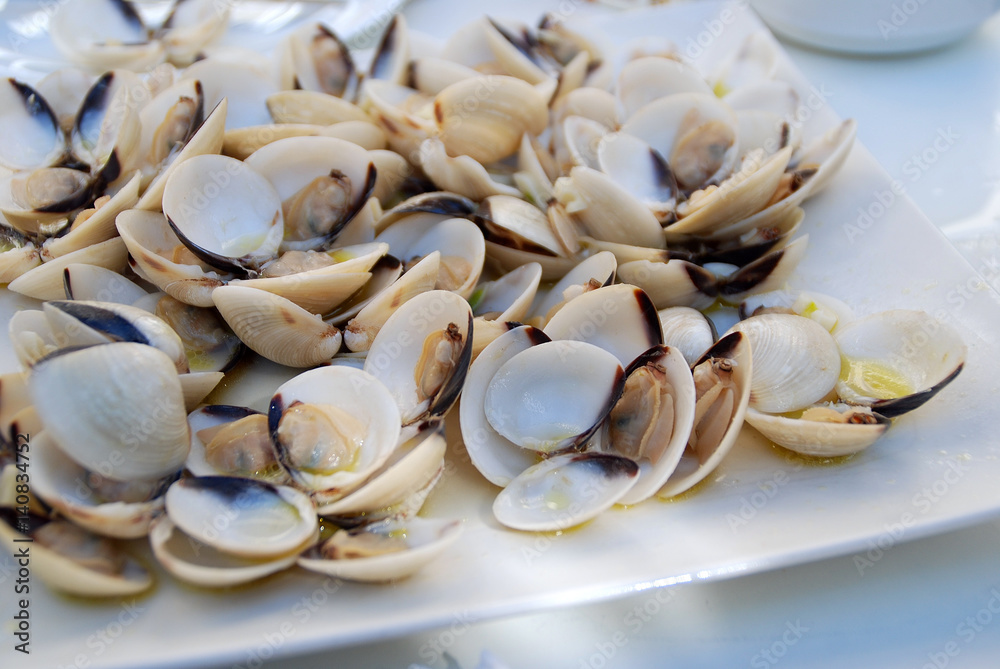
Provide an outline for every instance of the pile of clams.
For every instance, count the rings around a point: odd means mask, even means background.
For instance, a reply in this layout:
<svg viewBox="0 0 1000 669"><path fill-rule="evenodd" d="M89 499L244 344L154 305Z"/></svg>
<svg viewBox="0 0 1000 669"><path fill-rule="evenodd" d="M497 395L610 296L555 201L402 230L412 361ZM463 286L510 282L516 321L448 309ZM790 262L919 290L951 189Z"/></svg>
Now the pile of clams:
<svg viewBox="0 0 1000 669"><path fill-rule="evenodd" d="M52 38L76 64L33 83L7 80L0 89L4 142L0 142L0 283L40 303L13 316L8 335L23 371L0 376L0 532L6 541L28 533L40 548L39 575L56 589L87 596L115 596L149 589L153 577L127 552L127 542L145 538L163 570L204 588L233 586L296 566L345 579L383 581L407 577L437 559L461 534L461 520L425 518L420 510L445 472L446 430L497 494L492 513L503 526L526 531L558 531L586 522L610 507L679 495L709 476L735 445L745 421L779 446L819 458L855 454L874 443L897 417L928 400L961 372L966 348L953 329L918 311L895 310L860 318L833 296L785 290L807 243L802 204L829 184L851 150L856 126L849 120L816 137L804 137L794 120L800 94L775 75L773 43L757 34L716 73L700 73L666 43L643 47L620 59L551 16L533 27L481 18L437 45L410 34L402 16L392 20L366 67L328 26L307 23L284 38L271 57L215 45L227 22L214 3L184 0L155 28L126 0L68 0L53 18ZM240 374L231 371L264 358L286 374L257 407L218 403ZM15 511L17 434L32 435L32 503Z"/></svg>

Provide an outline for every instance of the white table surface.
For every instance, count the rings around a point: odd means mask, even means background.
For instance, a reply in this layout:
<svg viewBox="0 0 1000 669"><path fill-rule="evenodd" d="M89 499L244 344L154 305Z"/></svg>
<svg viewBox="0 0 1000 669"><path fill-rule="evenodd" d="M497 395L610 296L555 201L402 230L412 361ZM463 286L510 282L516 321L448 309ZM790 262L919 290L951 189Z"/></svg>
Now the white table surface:
<svg viewBox="0 0 1000 669"><path fill-rule="evenodd" d="M690 667L853 667L962 669L1000 666L1000 522L991 522L873 552L870 567L850 556L719 582L687 584L590 605L482 622L456 619L452 625L385 641L266 663L291 669L326 667L406 668L413 664L448 667L446 653L464 669L478 666L484 651L508 668ZM970 38L949 48L918 55L876 59L838 56L785 43L789 55L812 83L822 89L839 115L858 119L860 139L935 224L944 230L996 289L1000 284L1000 17L995 17ZM524 4L538 14L558 2L511 3L503 3L503 13L513 15ZM421 12L420 0L413 0L409 12Z"/></svg>

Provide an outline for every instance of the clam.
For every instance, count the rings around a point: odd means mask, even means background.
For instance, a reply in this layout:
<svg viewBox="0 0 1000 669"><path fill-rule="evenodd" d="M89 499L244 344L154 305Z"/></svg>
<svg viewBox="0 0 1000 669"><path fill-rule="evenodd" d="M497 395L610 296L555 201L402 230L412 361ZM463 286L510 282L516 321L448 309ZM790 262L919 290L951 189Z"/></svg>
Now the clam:
<svg viewBox="0 0 1000 669"><path fill-rule="evenodd" d="M339 351L343 338L339 329L325 322L317 315L309 312L288 299L258 288L236 285L226 285L214 289L211 294L215 306L232 331L251 349L270 360L291 367L310 367L327 361Z"/></svg>
<svg viewBox="0 0 1000 669"><path fill-rule="evenodd" d="M516 354L500 366L490 380L483 399L485 416L491 427L501 436L522 448L546 454L563 451L581 446L595 433L622 392L625 374L617 358L600 347L585 342L560 340L538 344Z"/></svg>
<svg viewBox="0 0 1000 669"><path fill-rule="evenodd" d="M132 67L139 71L150 68L163 60L165 55L162 43L150 39L150 32L132 3L126 1L104 0L72 0L62 5L52 15L50 27L52 42L67 59L98 71L119 67Z"/></svg>
<svg viewBox="0 0 1000 669"><path fill-rule="evenodd" d="M271 182L282 204L284 224L283 250L304 250L330 247L339 234L358 213L371 195L377 175L368 152L349 142L329 137L297 137L278 140L257 150L245 160L245 164Z"/></svg>
<svg viewBox="0 0 1000 669"><path fill-rule="evenodd" d="M866 406L883 415L891 418L921 406L957 377L964 366L967 348L954 328L920 311L898 309L875 314L849 323L838 329L834 336L841 362L839 377L836 381L836 391L840 399L850 404Z"/></svg>
<svg viewBox="0 0 1000 669"><path fill-rule="evenodd" d="M139 156L144 158L142 169L148 182L172 161L205 120L205 105L204 94L200 81L187 79L180 81L157 94L138 114L142 129L139 142Z"/></svg>
<svg viewBox="0 0 1000 669"><path fill-rule="evenodd" d="M550 340L541 330L528 326L518 327L501 334L486 346L470 367L463 389L459 415L463 444L474 466L489 482L501 487L505 486L519 474L536 462L537 456L534 452L523 448L502 436L491 424L485 414L485 401L486 393L495 374L506 362L522 351Z"/></svg>
<svg viewBox="0 0 1000 669"><path fill-rule="evenodd" d="M342 366L331 366L306 371L281 385L271 399L268 414L268 427L277 450L278 459L291 475L296 484L311 493L322 503L330 502L357 488L388 459L398 443L401 425L399 410L390 391L378 379L364 371Z"/></svg>
<svg viewBox="0 0 1000 669"><path fill-rule="evenodd" d="M729 175L735 166L738 155L737 119L731 109L713 95L704 93L678 93L649 103L634 113L622 127L622 131L642 139L665 158L672 170L680 187L690 192L714 183L719 183Z"/></svg>
<svg viewBox="0 0 1000 669"><path fill-rule="evenodd" d="M694 308L682 306L676 306L659 310L658 314L665 344L677 348L690 365L694 364L703 352L711 346L717 338L714 323L701 312Z"/></svg>
<svg viewBox="0 0 1000 669"><path fill-rule="evenodd" d="M537 136L545 129L547 122L547 101L538 91L525 81L508 76L492 75L482 78L461 80L441 91L434 99L434 111L440 138L450 155L467 155L484 164L492 163L516 152L525 131Z"/></svg>
<svg viewBox="0 0 1000 669"><path fill-rule="evenodd" d="M65 138L58 118L44 97L28 85L10 78L0 88L0 115L2 132L0 139L0 164L12 170L32 170L57 164L63 157L67 150Z"/></svg>
<svg viewBox="0 0 1000 669"><path fill-rule="evenodd" d="M500 523L513 529L529 531L559 531L568 529L592 519L618 502L638 480L639 466L629 458L605 453L588 452L561 454L538 463L521 473L499 493L493 504L493 514Z"/></svg>
<svg viewBox="0 0 1000 669"><path fill-rule="evenodd" d="M163 211L171 228L182 242L199 258L210 265L245 276L256 276L263 264L276 256L284 232L281 202L275 189L265 177L243 162L222 155L200 155L191 158L176 166L166 183L163 195Z"/></svg>
<svg viewBox="0 0 1000 669"><path fill-rule="evenodd" d="M47 429L31 436L36 453L33 462L32 490L43 501L62 516L90 532L104 536L127 539L143 537L148 533L151 523L163 510L163 493L181 472L179 467L166 476L145 478L106 474L110 469L110 462L104 466L84 467L51 437ZM78 457L80 446L73 443L69 449Z"/></svg>
<svg viewBox="0 0 1000 669"><path fill-rule="evenodd" d="M93 534L65 520L54 520L31 514L15 514L11 508L0 508L0 536L11 554L15 555L22 542L31 541L31 571L50 588L71 595L87 597L123 597L138 594L147 590L153 585L153 579L149 572L133 559L113 540Z"/></svg>
<svg viewBox="0 0 1000 669"><path fill-rule="evenodd" d="M723 337L701 356L692 367L696 400L694 425L689 437L688 444L673 472L657 493L660 498L675 496L691 488L711 474L733 447L740 432L751 396L751 382L754 377L753 370L752 347L743 333L732 333Z"/></svg>
<svg viewBox="0 0 1000 669"><path fill-rule="evenodd" d="M545 333L554 340L571 340L585 342L598 346L612 353L626 367L641 354L654 346L662 344L662 334L656 310L644 292L634 286L626 284L617 284L586 292L570 301L552 316L544 327Z"/></svg>
<svg viewBox="0 0 1000 669"><path fill-rule="evenodd" d="M357 69L348 48L334 32L324 25L317 23L304 25L284 39L279 48L278 58L281 84L284 89L298 89L311 92L319 92L333 97L350 99L357 92L358 80Z"/></svg>
<svg viewBox="0 0 1000 669"><path fill-rule="evenodd" d="M601 435L600 450L629 458L639 466L638 482L617 501L623 504L632 504L640 502L655 494L666 482L675 469L683 454L693 427L696 407L695 384L687 363L679 350L661 345L652 348L638 357L628 367L622 394L610 411Z"/></svg>
<svg viewBox="0 0 1000 669"><path fill-rule="evenodd" d="M211 0L179 0L173 4L170 12L156 32L156 36L162 41L168 59L178 65L187 65L196 60L206 47L224 34L227 28L231 8L227 6L219 6Z"/></svg>
<svg viewBox="0 0 1000 669"><path fill-rule="evenodd" d="M73 460L86 469L119 481L158 479L178 472L186 459L190 444L182 391L174 362L160 350L144 344L118 342L73 350L59 351L37 362L29 378L30 395L47 433Z"/></svg>
<svg viewBox="0 0 1000 669"><path fill-rule="evenodd" d="M141 308L108 302L94 302L82 300L48 301L42 305L46 328L27 326L28 331L15 324L9 329L14 339L34 335L53 342L53 350L96 345L114 342L133 342L150 346L158 349L167 355L179 373L187 372L189 368L183 342L170 325L158 317ZM39 361L33 359L22 361L27 365L33 365Z"/></svg>
<svg viewBox="0 0 1000 669"><path fill-rule="evenodd" d="M628 243L651 248L664 248L663 230L654 213L645 205L606 174L585 166L573 167L568 177L562 177L555 182L554 188L556 197L570 215L574 216L590 236L600 240L618 243Z"/></svg>
<svg viewBox="0 0 1000 669"><path fill-rule="evenodd" d="M433 290L418 295L399 307L385 323L373 341L364 364L364 369L384 383L397 403L404 427L446 414L458 398L471 360L473 311L466 300L449 291Z"/></svg>
<svg viewBox="0 0 1000 669"><path fill-rule="evenodd" d="M748 340L752 352L754 372L750 388L750 403L754 408L767 413L782 413L803 409L823 399L833 391L841 372L841 358L835 341L828 331L811 319L791 314L771 313L752 317L736 324L731 330L741 332Z"/></svg>
<svg viewBox="0 0 1000 669"><path fill-rule="evenodd" d="M150 532L150 543L154 554L163 567L179 579L201 586L222 587L248 582L291 566L300 552L315 542L318 534L316 513L307 494L287 486L277 486L251 479L209 476L183 479L171 486L166 495L166 514L155 523Z"/></svg>
<svg viewBox="0 0 1000 669"><path fill-rule="evenodd" d="M433 224L424 232L417 231L410 239L404 239L409 236L403 232L413 219L398 222L378 236L377 240L389 243L391 254L407 264L438 250L441 256L440 271L436 288L453 291L464 297L470 296L482 273L485 259L485 243L483 234L475 224L465 218L449 218Z"/></svg>
<svg viewBox="0 0 1000 669"><path fill-rule="evenodd" d="M12 227L29 236L40 237L53 236L67 226L71 217L84 208L92 201L94 183L88 173L77 169L62 166L41 168L30 171L16 172L0 179L0 211Z"/></svg>
<svg viewBox="0 0 1000 669"><path fill-rule="evenodd" d="M188 419L192 436L191 449L185 464L186 469L196 476L233 476L258 479L278 484L287 484L291 482L291 478L279 462L276 448L272 442L266 414L243 407L226 405L209 405L199 408L189 414Z"/></svg>
<svg viewBox="0 0 1000 669"><path fill-rule="evenodd" d="M306 569L341 579L369 582L391 581L409 577L435 560L461 536L462 522L415 517L403 520L385 520L354 529L341 529L320 545L302 555L296 564Z"/></svg>
<svg viewBox="0 0 1000 669"><path fill-rule="evenodd" d="M642 140L622 132L614 132L603 137L597 147L597 162L600 169L649 208L660 221L667 222L674 219L678 190L676 180L664 157ZM642 240L633 240L640 245Z"/></svg>
<svg viewBox="0 0 1000 669"><path fill-rule="evenodd" d="M307 495L288 486L278 486L254 480L230 477L195 477L178 480L166 493L166 512L175 525L193 539L225 553L254 558L270 558L294 552L312 541L315 530L315 511Z"/></svg>
<svg viewBox="0 0 1000 669"><path fill-rule="evenodd" d="M811 407L791 415L776 415L764 413L751 408L747 412L745 421L775 444L804 455L816 457L839 457L853 454L868 448L884 434L891 424L890 419L865 407L857 407L844 404L825 404Z"/></svg>

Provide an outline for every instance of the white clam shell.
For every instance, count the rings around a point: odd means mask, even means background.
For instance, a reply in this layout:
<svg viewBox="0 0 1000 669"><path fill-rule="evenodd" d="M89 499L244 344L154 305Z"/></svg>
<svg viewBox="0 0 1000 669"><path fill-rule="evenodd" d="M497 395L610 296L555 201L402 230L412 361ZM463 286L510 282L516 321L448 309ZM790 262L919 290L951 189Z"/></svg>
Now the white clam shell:
<svg viewBox="0 0 1000 669"><path fill-rule="evenodd" d="M118 480L153 479L169 475L181 469L189 449L189 437L182 391L174 364L163 352L143 344L122 342L106 344L58 354L36 364L29 379L30 394L46 430L67 454L83 467Z"/></svg>
<svg viewBox="0 0 1000 669"><path fill-rule="evenodd" d="M462 522L458 521L421 518L417 517L399 521L393 520L381 521L356 531L405 536L408 546L405 550L375 556L344 559L326 559L313 550L300 557L297 562L299 566L312 571L343 579L367 582L381 582L400 579L411 576L434 561L462 535Z"/></svg>
<svg viewBox="0 0 1000 669"><path fill-rule="evenodd" d="M273 558L298 551L311 541L316 529L316 512L307 494L290 487L273 485L251 479L231 477L197 477L178 480L168 490L165 496L166 511L172 522L194 540L228 554L254 558Z"/></svg>
<svg viewBox="0 0 1000 669"><path fill-rule="evenodd" d="M363 368L384 383L399 407L404 425L445 413L457 399L471 359L471 337L472 309L465 299L449 291L433 290L415 296L397 309L381 328L372 343ZM424 345L427 338L447 329L454 326L463 348L455 368L449 375L436 397L429 398L422 396L414 373L424 353Z"/></svg>
<svg viewBox="0 0 1000 669"><path fill-rule="evenodd" d="M749 408L746 415L746 422L772 442L787 449L806 455L816 457L837 457L849 455L862 451L870 446L882 436L889 427L889 420L881 417L879 422L870 424L838 423L822 422L769 414Z"/></svg>
<svg viewBox="0 0 1000 669"><path fill-rule="evenodd" d="M710 364L714 360L725 360L731 366L732 384L731 412L702 419L695 425L692 435L696 441L696 452L690 448L685 450L675 470L657 493L658 497L662 499L675 496L693 487L712 473L734 446L742 428L751 395L750 385L753 378L754 364L751 354L752 349L746 337L740 333L730 333L722 338L705 353L692 369L701 364ZM707 419L712 424L704 424Z"/></svg>
<svg viewBox="0 0 1000 669"><path fill-rule="evenodd" d="M143 502L102 501L87 483L87 470L76 463L50 437L46 431L30 435L35 456L32 462L32 491L59 513L80 526L96 534L118 538L129 539L144 537L148 533L151 522L162 513L164 501L162 496Z"/></svg>
<svg viewBox="0 0 1000 669"><path fill-rule="evenodd" d="M485 414L489 423L500 435L523 448L545 453L557 451L580 444L587 439L604 419L620 393L624 377L624 370L616 357L598 346L577 341L551 341L533 346L515 355L498 369L488 384L484 398Z"/></svg>
<svg viewBox="0 0 1000 669"><path fill-rule="evenodd" d="M473 464L486 479L498 486L505 486L520 473L535 463L537 457L534 452L522 448L500 435L491 425L485 416L485 396L490 383L499 368L517 354L533 346L550 340L541 330L525 325L503 333L486 346L470 367L463 389L459 416L463 442Z"/></svg>
<svg viewBox="0 0 1000 669"><path fill-rule="evenodd" d="M684 452L692 429L695 416L696 395L694 381L688 364L679 350L668 346L654 348L642 356L633 364L628 371L630 375L646 364L655 365L662 369L671 390L669 400L671 404L672 426L669 438L655 461L644 454L636 460L639 467L638 482L617 501L623 504L636 504L652 496L663 486L674 471ZM610 432L606 430L603 435L602 451L621 454L609 437ZM609 424L616 416L612 413L609 418Z"/></svg>
<svg viewBox="0 0 1000 669"><path fill-rule="evenodd" d="M702 354L713 344L716 339L712 322L701 312L694 308L682 306L659 309L658 314L663 334L664 343L680 350L689 366L694 364Z"/></svg>
<svg viewBox="0 0 1000 669"><path fill-rule="evenodd" d="M832 391L839 377L841 366L840 354L832 336L814 320L791 314L762 314L737 323L730 331L742 332L749 340L752 353L754 373L751 383L751 406L766 413L782 413L801 409L820 401Z"/></svg>
<svg viewBox="0 0 1000 669"><path fill-rule="evenodd" d="M399 442L401 424L400 415L394 399L387 388L377 378L362 370L344 366L327 366L303 372L280 386L275 392L269 406L269 427L273 436L277 433L280 419L287 409L299 404L334 407L356 419L361 430L359 450L352 463L331 472L297 470L278 446L279 458L297 481L308 490L320 493L327 499L332 499L356 488L386 461Z"/></svg>
<svg viewBox="0 0 1000 669"><path fill-rule="evenodd" d="M566 339L594 344L612 353L625 366L650 347L662 343L662 335L656 311L646 294L640 289L628 284L617 284L584 293L569 302L552 316L544 328L547 335L555 340Z"/></svg>
<svg viewBox="0 0 1000 669"><path fill-rule="evenodd" d="M870 406L877 412L892 417L920 406L956 377L963 368L968 348L955 329L922 311L898 309L879 313L849 323L836 331L835 340L845 365L836 384L837 393L841 399L850 403Z"/></svg>
<svg viewBox="0 0 1000 669"><path fill-rule="evenodd" d="M222 552L209 545L201 544L187 535L167 516L161 516L154 523L149 533L149 540L154 555L162 566L177 579L199 586L215 588L228 587L250 582L293 566L298 558L298 553L294 551L271 559L251 558ZM318 529L313 533L312 542L318 535Z"/></svg>
<svg viewBox="0 0 1000 669"><path fill-rule="evenodd" d="M318 315L310 313L290 300L258 288L235 285L227 285L213 289L212 298L221 315L236 335L251 349L272 361L291 367L310 367L329 360L339 351L342 341L342 334L337 328L324 322Z"/></svg>
<svg viewBox="0 0 1000 669"><path fill-rule="evenodd" d="M195 252L210 255L213 262L222 261L224 269L230 269L230 263L258 265L276 255L283 233L283 219L279 195L267 179L243 162L222 155L200 155L191 158L176 166L166 183L163 195L163 210L174 229Z"/></svg>
<svg viewBox="0 0 1000 669"><path fill-rule="evenodd" d="M30 555L32 574L51 588L70 595L85 597L124 597L136 595L150 588L154 582L151 574L130 556L126 556L124 567L119 573L106 573L92 569L60 551L59 547L50 547L17 531L4 520L0 518L0 541L11 555L16 555L19 549L27 545L21 542L30 541ZM108 540L94 537L86 543Z"/></svg>
<svg viewBox="0 0 1000 669"><path fill-rule="evenodd" d="M493 504L494 515L500 523L513 529L529 531L555 531L564 530L592 519L618 502L638 480L638 466L630 459L615 455L592 453L566 453L544 460L524 471L499 493Z"/></svg>

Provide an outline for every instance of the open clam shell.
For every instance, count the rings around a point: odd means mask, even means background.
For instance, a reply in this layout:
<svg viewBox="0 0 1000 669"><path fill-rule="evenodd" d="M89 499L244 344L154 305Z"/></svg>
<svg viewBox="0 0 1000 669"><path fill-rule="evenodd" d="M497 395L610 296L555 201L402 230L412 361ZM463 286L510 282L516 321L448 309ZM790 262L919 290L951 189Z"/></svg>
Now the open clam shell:
<svg viewBox="0 0 1000 669"><path fill-rule="evenodd" d="M349 222L356 216L370 196L375 184L376 172L370 156L366 150L348 141L331 137L288 137L265 145L246 158L245 164L265 177L274 187L282 203L285 225L282 249L301 249L329 247Z"/></svg>
<svg viewBox="0 0 1000 669"><path fill-rule="evenodd" d="M12 170L29 170L56 164L62 157L66 149L64 136L55 113L43 97L27 84L9 78L0 87L0 108L3 120L0 138L0 164Z"/></svg>
<svg viewBox="0 0 1000 669"><path fill-rule="evenodd" d="M656 494L661 498L668 498L684 492L703 480L714 471L733 447L740 433L750 399L754 363L748 338L741 333L732 333L720 338L692 367L696 392L696 407L694 425L688 444L675 470Z"/></svg>
<svg viewBox="0 0 1000 669"><path fill-rule="evenodd" d="M588 452L560 454L542 461L521 473L499 493L493 504L493 514L500 523L513 529L528 531L561 531L592 519L618 502L638 480L639 466L629 458L605 453Z"/></svg>
<svg viewBox="0 0 1000 669"><path fill-rule="evenodd" d="M191 448L184 467L195 476L233 476L258 479L278 484L287 484L292 480L278 460L278 454L270 435L266 414L243 407L227 405L207 405L192 411L188 416L191 433Z"/></svg>
<svg viewBox="0 0 1000 669"><path fill-rule="evenodd" d="M460 405L460 423L463 442L473 464L488 481L501 487L505 486L519 474L537 461L537 455L504 438L488 421L485 412L485 397L491 381L500 367L517 354L531 347L551 340L540 330L527 325L510 330L500 335L486 346L470 367L463 389Z"/></svg>
<svg viewBox="0 0 1000 669"><path fill-rule="evenodd" d="M27 524L23 523L24 514L16 515L10 508L0 508L0 539L11 554L16 554L21 541L31 541L31 572L52 589L71 595L86 597L124 597L139 594L153 586L153 578L147 570L125 553L117 543L105 537L100 537L64 520L49 520L33 514L28 515Z"/></svg>
<svg viewBox="0 0 1000 669"><path fill-rule="evenodd" d="M168 489L165 497L166 511L172 522L193 539L222 552L242 557L270 559L295 552L312 542L316 529L316 513L308 495L291 487L274 485L251 479L231 477L195 477L178 480Z"/></svg>
<svg viewBox="0 0 1000 669"><path fill-rule="evenodd" d="M278 459L297 483L325 503L340 497L359 486L388 459L398 442L401 426L399 411L389 390L377 379L367 372L346 366L327 366L303 372L280 386L271 399L268 414L268 427L277 450Z"/></svg>
<svg viewBox="0 0 1000 669"><path fill-rule="evenodd" d="M737 117L727 105L710 93L678 93L650 102L632 114L621 130L643 140L662 155L670 166L680 186L687 191L692 191L723 180L733 171L739 154Z"/></svg>
<svg viewBox="0 0 1000 669"><path fill-rule="evenodd" d="M578 341L557 340L536 345L516 354L499 368L488 383L484 399L485 416L492 428L503 437L523 448L547 454L578 447L586 442L599 427L621 394L625 378L624 370L616 357L598 346Z"/></svg>
<svg viewBox="0 0 1000 669"><path fill-rule="evenodd" d="M816 457L837 457L849 455L862 451L877 441L891 425L890 419L865 407L837 404L812 407L792 415L778 415L768 414L749 408L746 415L746 422L775 444L804 455Z"/></svg>
<svg viewBox="0 0 1000 669"><path fill-rule="evenodd" d="M241 161L221 155L201 155L192 157L176 166L166 183L163 195L163 209L169 224L179 239L200 259L212 266L241 275L256 274L261 265L275 257L284 231L280 199L275 189L265 177Z"/></svg>
<svg viewBox="0 0 1000 669"><path fill-rule="evenodd" d="M283 570L293 566L298 558L298 552L293 551L278 557L266 559L239 556L221 551L208 544L202 544L183 532L168 516L163 515L154 522L149 533L150 546L160 565L172 575L182 581L203 587L220 588L244 584ZM314 531L313 542L318 536L318 529Z"/></svg>
<svg viewBox="0 0 1000 669"><path fill-rule="evenodd" d="M864 405L885 416L894 417L921 406L957 377L964 365L967 348L955 329L921 311L899 309L879 313L849 323L838 329L834 336L841 360L840 375L836 382L837 395L847 403Z"/></svg>
<svg viewBox="0 0 1000 669"><path fill-rule="evenodd" d="M686 447L694 423L696 404L695 384L689 367L679 350L666 346L656 346L640 356L629 366L622 394L610 411L601 436L600 447L603 452L615 453L632 459L639 465L639 481L617 501L624 504L638 503L655 494L666 482L675 469Z"/></svg>
<svg viewBox="0 0 1000 669"><path fill-rule="evenodd" d="M570 301L552 316L544 328L546 334L554 340L574 340L594 344L610 352L625 366L629 365L635 358L652 347L662 343L662 334L656 310L646 294L640 289L630 284L617 284L586 292Z"/></svg>
<svg viewBox="0 0 1000 669"><path fill-rule="evenodd" d="M62 300L44 302L42 308L55 340L65 342L65 346L82 346L114 342L131 342L143 344L156 348L170 357L179 373L186 373L189 368L184 343L174 329L164 320L142 308L117 303L79 300Z"/></svg>
<svg viewBox="0 0 1000 669"><path fill-rule="evenodd" d="M457 400L471 361L473 311L466 300L449 291L433 290L416 296L397 309L376 335L364 363L364 369L375 376L386 385L399 407L404 426L445 414Z"/></svg>
<svg viewBox="0 0 1000 669"><path fill-rule="evenodd" d="M383 582L409 577L430 564L459 538L462 528L461 521L416 518L402 520L387 520L351 530L340 530L324 543L302 555L298 560L298 565L308 570L343 579L367 582Z"/></svg>
<svg viewBox="0 0 1000 669"><path fill-rule="evenodd" d="M117 482L103 479L99 472L107 469L91 471L79 465L48 435L47 430L31 435L34 456L32 471L32 490L51 507L80 527L99 535L128 539L146 536L154 518L162 513L164 503L162 494L170 480L128 481ZM150 498L136 501L125 501L105 498L101 485L117 487L120 482L136 490L141 486L150 491Z"/></svg>

